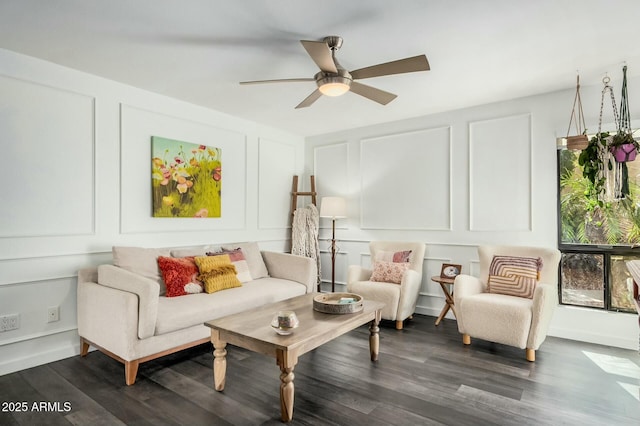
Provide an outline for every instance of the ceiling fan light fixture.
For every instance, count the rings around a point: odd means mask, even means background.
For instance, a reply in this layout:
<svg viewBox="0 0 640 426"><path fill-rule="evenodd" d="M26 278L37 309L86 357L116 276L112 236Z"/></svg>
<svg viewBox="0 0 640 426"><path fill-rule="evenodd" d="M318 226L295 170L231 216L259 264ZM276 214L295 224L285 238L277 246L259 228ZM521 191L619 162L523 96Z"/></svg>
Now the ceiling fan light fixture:
<svg viewBox="0 0 640 426"><path fill-rule="evenodd" d="M334 97L340 96L350 90L350 82L352 81L345 77L341 76L328 76L319 80L318 83L319 91L324 95Z"/></svg>

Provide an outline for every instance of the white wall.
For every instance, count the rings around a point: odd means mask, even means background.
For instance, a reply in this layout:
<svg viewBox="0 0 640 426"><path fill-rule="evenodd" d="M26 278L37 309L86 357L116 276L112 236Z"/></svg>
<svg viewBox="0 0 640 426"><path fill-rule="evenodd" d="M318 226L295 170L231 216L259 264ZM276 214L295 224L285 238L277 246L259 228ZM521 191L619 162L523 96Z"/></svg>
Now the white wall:
<svg viewBox="0 0 640 426"><path fill-rule="evenodd" d="M79 353L76 326L76 275L79 268L111 261L112 245L172 246L253 240L258 240L263 248L281 250L287 249L291 177L304 171L304 139L297 136L193 105L0 49L0 140L3 182L0 201L0 315L20 314L20 329L0 333L0 375ZM217 219L167 219L151 217L150 140L152 135L221 147L223 167L222 217ZM47 309L51 306L60 306L60 321L47 324Z"/></svg>
<svg viewBox="0 0 640 426"><path fill-rule="evenodd" d="M348 201L349 218L338 220L336 232L340 251L336 261L336 279L343 290L348 264L370 265L368 243L372 240L413 240L427 243L427 249L424 261L424 274L417 312L437 316L445 302L440 287L429 278L439 274L442 263L463 264L463 273L478 275L477 245L485 244L539 245L557 247L557 207L556 138L565 136L575 92L569 90L531 97L306 138L306 174L315 174L319 196L345 196ZM614 346L637 349L638 328L636 315L559 306L550 329L550 335ZM582 86L582 96L588 130L596 132L602 89L598 81L592 86ZM629 80L632 119L640 117L640 79ZM324 280L330 281L331 266L327 242L323 242L322 269ZM324 222L320 238L330 238L330 222ZM610 100L604 116L605 123L613 121ZM613 80L614 91L619 95L621 82Z"/></svg>

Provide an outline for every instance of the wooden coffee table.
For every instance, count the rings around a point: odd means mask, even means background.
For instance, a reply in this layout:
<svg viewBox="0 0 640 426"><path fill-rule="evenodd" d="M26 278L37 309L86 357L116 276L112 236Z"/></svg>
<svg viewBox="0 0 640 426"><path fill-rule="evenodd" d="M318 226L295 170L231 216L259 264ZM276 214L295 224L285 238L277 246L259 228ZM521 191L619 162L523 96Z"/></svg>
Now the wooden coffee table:
<svg viewBox="0 0 640 426"><path fill-rule="evenodd" d="M350 314L326 314L313 310L313 297L318 293L313 293L266 305L257 309L232 315L206 322L205 325L211 328L211 338L214 348L214 357L213 369L215 390L222 391L225 385L226 365L226 345L230 344L269 356L275 357L281 372L280 396L282 421L288 422L292 420L294 400L294 368L300 356L341 335L369 322L370 335L369 340L370 356L372 361L377 361L379 349L379 324L384 303L364 300L364 310ZM296 312L300 324L291 335L285 336L277 334L270 324L273 317L279 310L291 310Z"/></svg>

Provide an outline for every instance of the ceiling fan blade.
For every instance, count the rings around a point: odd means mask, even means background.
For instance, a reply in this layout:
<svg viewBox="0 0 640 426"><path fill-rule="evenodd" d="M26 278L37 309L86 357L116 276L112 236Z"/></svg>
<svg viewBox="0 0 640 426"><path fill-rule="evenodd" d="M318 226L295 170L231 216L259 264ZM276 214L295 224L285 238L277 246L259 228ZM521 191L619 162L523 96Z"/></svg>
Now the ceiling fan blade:
<svg viewBox="0 0 640 426"><path fill-rule="evenodd" d="M428 71L430 68L428 61L425 55L417 56L389 62L371 66L352 71L350 73L353 79L363 79L381 76L422 71Z"/></svg>
<svg viewBox="0 0 640 426"><path fill-rule="evenodd" d="M379 103L383 105L386 105L397 97L397 95L388 92L366 85L353 81L350 86L350 90L355 93L369 99Z"/></svg>
<svg viewBox="0 0 640 426"><path fill-rule="evenodd" d="M270 83L293 82L312 82L316 80L312 78L291 78L289 79L280 79L268 80L248 81L244 81L239 83L239 84L244 85L257 84Z"/></svg>
<svg viewBox="0 0 640 426"><path fill-rule="evenodd" d="M313 60L322 71L329 73L336 73L338 72L332 56L332 53L326 42L301 40L302 45Z"/></svg>
<svg viewBox="0 0 640 426"><path fill-rule="evenodd" d="M297 109L308 107L311 105L318 99L322 96L322 93L318 90L320 89L317 89L313 92L305 99L298 105L294 108Z"/></svg>

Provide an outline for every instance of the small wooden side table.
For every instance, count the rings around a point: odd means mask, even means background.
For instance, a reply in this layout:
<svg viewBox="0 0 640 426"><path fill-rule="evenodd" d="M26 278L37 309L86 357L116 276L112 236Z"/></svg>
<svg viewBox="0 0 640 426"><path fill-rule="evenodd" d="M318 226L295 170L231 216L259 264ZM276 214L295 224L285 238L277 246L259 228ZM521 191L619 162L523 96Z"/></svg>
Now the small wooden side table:
<svg viewBox="0 0 640 426"><path fill-rule="evenodd" d="M450 309L453 313L454 317L458 318L455 311L453 296L453 287L455 278L445 278L437 275L430 277L432 281L439 283L445 296L446 302L440 314L436 320L434 325L438 326L441 321Z"/></svg>

